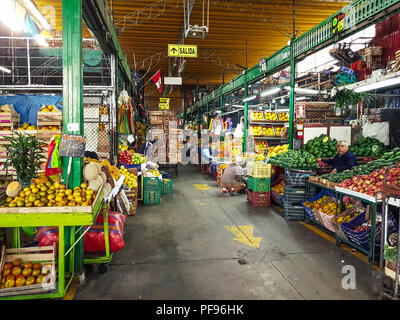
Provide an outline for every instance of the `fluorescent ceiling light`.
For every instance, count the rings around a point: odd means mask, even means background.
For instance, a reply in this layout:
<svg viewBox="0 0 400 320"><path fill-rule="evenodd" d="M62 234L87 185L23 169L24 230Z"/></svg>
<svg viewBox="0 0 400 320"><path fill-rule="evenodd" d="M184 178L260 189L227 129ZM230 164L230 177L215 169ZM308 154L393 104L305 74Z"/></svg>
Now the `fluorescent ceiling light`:
<svg viewBox="0 0 400 320"><path fill-rule="evenodd" d="M41 13L33 2L32 0L23 0L23 2L25 6L25 8L29 11L45 30L49 31L53 29L51 26Z"/></svg>
<svg viewBox="0 0 400 320"><path fill-rule="evenodd" d="M243 102L246 102L251 101L255 99L256 99L257 95L256 95L243 99Z"/></svg>
<svg viewBox="0 0 400 320"><path fill-rule="evenodd" d="M308 94L319 94L319 91L317 90L308 89L304 88L295 88L295 92L297 93Z"/></svg>
<svg viewBox="0 0 400 320"><path fill-rule="evenodd" d="M280 88L274 88L269 90L268 90L260 94L262 98L263 97L266 96L271 95L280 91Z"/></svg>
<svg viewBox="0 0 400 320"><path fill-rule="evenodd" d="M369 91L377 89L391 86L395 85L400 84L400 77L395 77L397 78L393 78L377 82L360 87L355 89L354 91L358 93L363 92Z"/></svg>
<svg viewBox="0 0 400 320"><path fill-rule="evenodd" d="M5 67L1 66L0 67L0 71L2 71L9 74L11 73L11 70Z"/></svg>
<svg viewBox="0 0 400 320"><path fill-rule="evenodd" d="M231 105L234 107L240 108L244 108L244 106L242 105Z"/></svg>
<svg viewBox="0 0 400 320"><path fill-rule="evenodd" d="M318 94L321 93L317 90L315 90L304 88L300 88L296 87L295 89L294 87L294 91L297 93L308 94ZM291 89L290 86L285 86L284 88L287 90L290 90Z"/></svg>
<svg viewBox="0 0 400 320"><path fill-rule="evenodd" d="M4 0L0 1L0 21L3 23L13 31L17 32L19 31L23 31L24 29L24 23L22 18L17 16L16 12L14 9L13 1L8 0Z"/></svg>
<svg viewBox="0 0 400 320"><path fill-rule="evenodd" d="M301 100L305 100L308 98L304 97L299 97L295 99L297 100L295 101Z"/></svg>

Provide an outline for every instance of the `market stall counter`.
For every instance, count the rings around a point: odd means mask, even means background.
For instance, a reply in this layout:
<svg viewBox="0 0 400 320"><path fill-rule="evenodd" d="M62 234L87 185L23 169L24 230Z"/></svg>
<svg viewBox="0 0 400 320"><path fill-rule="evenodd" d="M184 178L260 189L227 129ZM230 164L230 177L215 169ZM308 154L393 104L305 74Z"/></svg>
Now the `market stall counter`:
<svg viewBox="0 0 400 320"><path fill-rule="evenodd" d="M74 276L74 249L80 238L75 240L76 229L80 227L93 225L102 207L103 201L103 188L98 193L91 206L61 207L40 207L18 208L0 208L0 227L9 228L14 228L13 239L13 248L20 248L20 227L31 227L52 226L58 227L59 233L58 264L58 288L49 291L44 288L42 292L35 294L28 294L24 295L22 291L5 289L0 289L0 299L10 299L14 300L46 298L62 298L66 293ZM71 227L70 238L70 246L66 246L65 235L66 227ZM69 266L66 266L66 257L70 255L69 262ZM8 292L3 295L1 294L3 290ZM66 278L66 272L68 272L68 278Z"/></svg>

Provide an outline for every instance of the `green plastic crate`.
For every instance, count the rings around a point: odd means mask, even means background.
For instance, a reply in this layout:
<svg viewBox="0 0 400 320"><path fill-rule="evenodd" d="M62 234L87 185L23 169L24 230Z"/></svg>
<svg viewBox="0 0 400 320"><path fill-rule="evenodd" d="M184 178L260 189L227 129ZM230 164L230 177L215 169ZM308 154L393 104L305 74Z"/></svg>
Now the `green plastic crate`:
<svg viewBox="0 0 400 320"><path fill-rule="evenodd" d="M161 195L162 194L172 194L173 192L173 181L170 179L166 179L162 181Z"/></svg>
<svg viewBox="0 0 400 320"><path fill-rule="evenodd" d="M161 201L161 192L157 191L146 191L145 190L143 199L144 201L144 205L159 205Z"/></svg>
<svg viewBox="0 0 400 320"><path fill-rule="evenodd" d="M247 181L247 188L252 191L259 192L269 192L270 190L270 179L268 178L255 178L251 176L248 176Z"/></svg>
<svg viewBox="0 0 400 320"><path fill-rule="evenodd" d="M161 180L157 177L143 177L143 188L144 192L149 191L156 191L161 192Z"/></svg>

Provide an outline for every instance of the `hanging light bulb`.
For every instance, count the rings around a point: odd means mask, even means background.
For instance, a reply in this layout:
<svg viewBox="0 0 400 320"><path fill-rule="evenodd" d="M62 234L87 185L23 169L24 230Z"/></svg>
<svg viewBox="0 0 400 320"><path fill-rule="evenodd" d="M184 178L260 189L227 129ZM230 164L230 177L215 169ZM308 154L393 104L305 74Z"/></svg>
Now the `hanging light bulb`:
<svg viewBox="0 0 400 320"><path fill-rule="evenodd" d="M281 98L280 103L283 104L285 103L285 99L283 98Z"/></svg>

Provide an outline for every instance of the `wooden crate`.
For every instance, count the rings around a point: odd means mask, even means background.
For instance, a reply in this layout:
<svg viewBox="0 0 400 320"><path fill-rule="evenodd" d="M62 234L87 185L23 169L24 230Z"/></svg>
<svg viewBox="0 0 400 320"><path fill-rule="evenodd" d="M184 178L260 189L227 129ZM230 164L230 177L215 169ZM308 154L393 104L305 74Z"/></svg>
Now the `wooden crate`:
<svg viewBox="0 0 400 320"><path fill-rule="evenodd" d="M54 134L61 133L63 120L63 115L61 111L55 108L56 111L52 112L47 112L39 111L37 114L37 126L38 132L37 132L39 140L44 142L49 143L51 138ZM56 127L58 129L52 128L51 130L47 130L47 128L43 130L42 128L47 126Z"/></svg>
<svg viewBox="0 0 400 320"><path fill-rule="evenodd" d="M23 262L28 261L33 263L50 264L51 268L50 276L46 280L49 282L41 284L34 284L34 285L0 289L0 296L11 296L41 293L47 292L56 288L56 268L55 264L56 250L56 245L54 242L53 246L35 247L22 248L6 249L3 244L1 254L0 270L3 271L4 264L11 262L16 259L22 259ZM1 281L1 274L0 279Z"/></svg>
<svg viewBox="0 0 400 320"><path fill-rule="evenodd" d="M18 127L20 120L20 116L15 110L12 104L5 104L7 105L3 105L0 107L2 111L0 113L0 125L3 126L8 126L12 125L15 127L12 129L16 129Z"/></svg>
<svg viewBox="0 0 400 320"><path fill-rule="evenodd" d="M13 135L14 135L12 130L0 130L0 146L3 145L9 144L9 141L4 137L13 137Z"/></svg>
<svg viewBox="0 0 400 320"><path fill-rule="evenodd" d="M38 141L44 143L49 144L52 137L57 134L62 134L61 128L60 130L38 130L37 133L37 137Z"/></svg>

